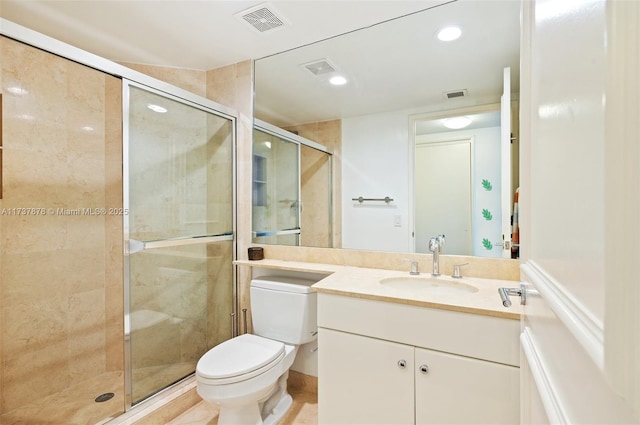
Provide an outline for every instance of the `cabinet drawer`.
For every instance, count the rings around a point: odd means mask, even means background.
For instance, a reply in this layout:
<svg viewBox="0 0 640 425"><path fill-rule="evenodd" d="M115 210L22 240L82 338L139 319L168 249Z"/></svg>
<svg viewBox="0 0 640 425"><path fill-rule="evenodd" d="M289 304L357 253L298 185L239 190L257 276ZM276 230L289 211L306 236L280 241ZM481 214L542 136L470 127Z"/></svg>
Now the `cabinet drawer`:
<svg viewBox="0 0 640 425"><path fill-rule="evenodd" d="M519 344L520 322L515 320L394 303L329 294L318 293L318 326L397 342L515 366L519 366Z"/></svg>

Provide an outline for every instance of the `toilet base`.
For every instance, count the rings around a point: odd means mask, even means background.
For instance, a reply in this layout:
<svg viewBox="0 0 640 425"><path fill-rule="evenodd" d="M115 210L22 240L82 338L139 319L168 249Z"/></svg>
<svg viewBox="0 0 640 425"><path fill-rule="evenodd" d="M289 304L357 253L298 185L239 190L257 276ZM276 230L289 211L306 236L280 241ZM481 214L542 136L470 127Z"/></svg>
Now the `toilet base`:
<svg viewBox="0 0 640 425"><path fill-rule="evenodd" d="M260 397L259 393L254 393L253 396L260 399L258 401L246 403L252 398L242 400L234 399L230 402L217 403L212 400L207 400L219 405L219 410L218 425L277 425L286 414L291 407L293 402L292 396L287 392L287 379L289 374L287 369L271 387L267 387L262 390L264 395ZM199 395L204 396L201 392L202 387L198 387Z"/></svg>
<svg viewBox="0 0 640 425"><path fill-rule="evenodd" d="M289 373L288 370L281 376L280 376L276 385L276 389L272 395L263 403L261 405L261 411L264 425L276 425L288 411L292 404L292 397L287 391L287 381Z"/></svg>
<svg viewBox="0 0 640 425"><path fill-rule="evenodd" d="M260 425L263 423L257 403L252 405L246 405L239 408L230 408L221 406L218 419L218 424L256 425Z"/></svg>
<svg viewBox="0 0 640 425"><path fill-rule="evenodd" d="M292 405L292 396L287 393L278 403L275 408L273 408L270 414L266 416L263 420L263 425L275 425L279 423L288 411Z"/></svg>

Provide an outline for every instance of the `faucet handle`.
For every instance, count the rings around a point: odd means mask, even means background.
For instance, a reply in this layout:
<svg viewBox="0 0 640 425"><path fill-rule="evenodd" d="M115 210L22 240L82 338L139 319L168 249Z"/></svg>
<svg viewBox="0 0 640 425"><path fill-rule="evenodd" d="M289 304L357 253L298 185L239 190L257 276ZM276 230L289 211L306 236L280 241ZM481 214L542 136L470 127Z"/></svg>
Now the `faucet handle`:
<svg viewBox="0 0 640 425"><path fill-rule="evenodd" d="M418 261L414 261L407 258L404 258L403 260L411 263L410 275L418 275L420 274L419 269L419 265Z"/></svg>
<svg viewBox="0 0 640 425"><path fill-rule="evenodd" d="M468 262L464 262L466 263L455 264L453 267L453 272L452 277L455 278L462 278L461 274L460 273L460 268L469 264Z"/></svg>

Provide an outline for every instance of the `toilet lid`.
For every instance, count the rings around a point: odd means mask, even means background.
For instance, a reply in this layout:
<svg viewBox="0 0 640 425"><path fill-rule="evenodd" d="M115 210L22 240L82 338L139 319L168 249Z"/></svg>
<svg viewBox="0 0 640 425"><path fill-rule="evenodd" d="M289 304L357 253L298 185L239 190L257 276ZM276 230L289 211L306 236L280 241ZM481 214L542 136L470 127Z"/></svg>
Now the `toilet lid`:
<svg viewBox="0 0 640 425"><path fill-rule="evenodd" d="M199 376L211 379L222 379L247 374L262 368L283 357L285 348L283 343L251 334L244 334L224 342L208 351L198 362L196 370Z"/></svg>

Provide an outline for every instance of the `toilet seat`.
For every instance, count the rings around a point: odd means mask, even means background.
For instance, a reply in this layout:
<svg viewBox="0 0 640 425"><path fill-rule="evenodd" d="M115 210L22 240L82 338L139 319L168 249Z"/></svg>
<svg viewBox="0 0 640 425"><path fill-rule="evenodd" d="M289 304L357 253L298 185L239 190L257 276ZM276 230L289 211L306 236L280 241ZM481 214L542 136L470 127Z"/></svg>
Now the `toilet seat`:
<svg viewBox="0 0 640 425"><path fill-rule="evenodd" d="M209 385L222 385L242 381L258 375L270 369L283 359L285 354L285 345L281 342L250 334L243 334L218 345L207 352L198 362L196 372L200 381L205 382Z"/></svg>

